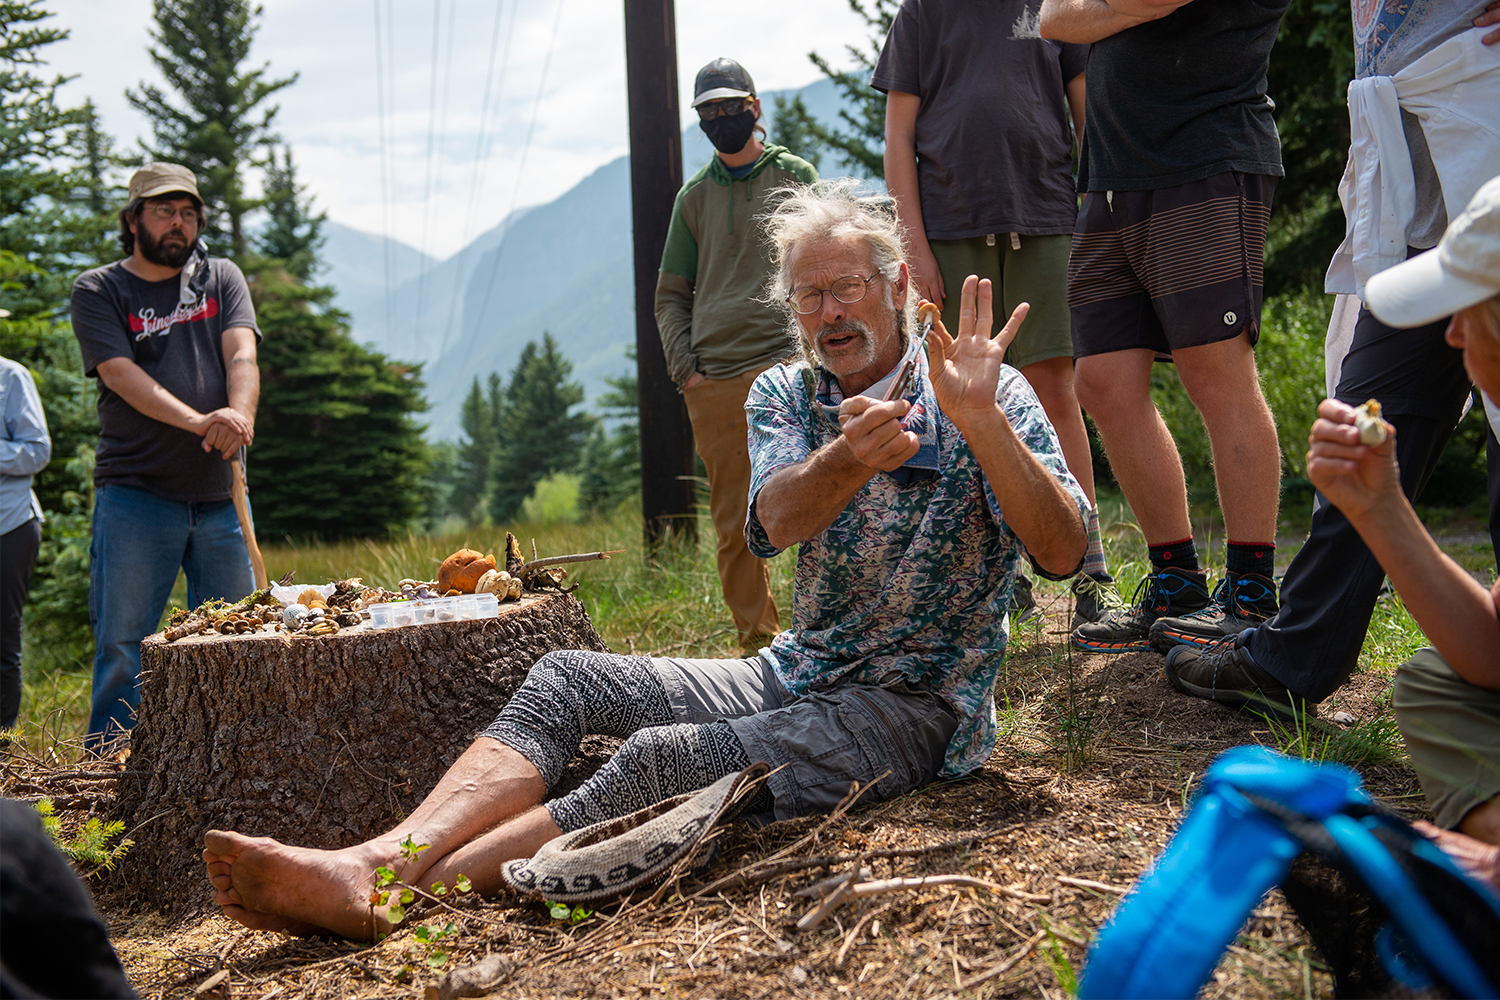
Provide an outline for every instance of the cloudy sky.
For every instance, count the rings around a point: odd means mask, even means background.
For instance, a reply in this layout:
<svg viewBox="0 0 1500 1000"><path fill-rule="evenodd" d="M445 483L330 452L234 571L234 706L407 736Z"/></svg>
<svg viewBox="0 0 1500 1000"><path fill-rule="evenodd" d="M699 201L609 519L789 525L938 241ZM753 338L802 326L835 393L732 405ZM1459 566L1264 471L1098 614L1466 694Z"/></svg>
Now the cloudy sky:
<svg viewBox="0 0 1500 1000"><path fill-rule="evenodd" d="M498 42L491 72L491 41L497 37L497 0L262 0L264 13L250 63L269 62L272 76L301 73L296 83L279 93L279 132L293 149L301 179L332 219L355 228L391 234L438 257L449 256L516 206L547 202L627 149L622 0L499 0ZM697 68L717 55L729 55L747 65L761 91L799 87L819 78L806 53L814 49L840 66L849 64L844 46L863 41L863 24L843 0L760 0L749 8L714 0L676 0L678 75L684 112ZM149 133L147 123L125 102L125 89L161 79L148 54L151 0L51 0L52 25L70 30L71 37L46 49L53 70L79 76L61 91L69 105L92 97L108 130L127 148ZM381 180L382 147L387 152L388 183Z"/></svg>

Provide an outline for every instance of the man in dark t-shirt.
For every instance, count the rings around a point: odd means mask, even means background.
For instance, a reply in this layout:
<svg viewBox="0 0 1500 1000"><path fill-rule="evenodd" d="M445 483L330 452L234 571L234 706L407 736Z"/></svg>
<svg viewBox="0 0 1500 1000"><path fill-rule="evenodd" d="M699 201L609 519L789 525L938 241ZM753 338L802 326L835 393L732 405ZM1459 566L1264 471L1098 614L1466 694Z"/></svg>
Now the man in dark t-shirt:
<svg viewBox="0 0 1500 1000"><path fill-rule="evenodd" d="M211 599L238 599L254 588L250 561L232 499L232 462L252 440L259 385L256 350L260 336L245 279L233 262L209 258L200 238L205 213L192 171L174 164L149 164L131 176L128 206L120 212L120 241L127 258L81 274L72 288L71 317L87 376L99 378L98 412L101 428L95 468L95 499L91 543L90 610L96 645L88 747L94 751L132 727L139 702L140 640L156 630L180 567L186 574L190 607Z"/></svg>
<svg viewBox="0 0 1500 1000"><path fill-rule="evenodd" d="M1071 470L1093 504L1092 457L1086 428L1073 387L1073 347L1066 289L1068 260L1077 208L1072 165L1074 135L1083 133L1086 47L1042 39L1034 4L1021 0L977 4L930 0L904 0L893 19L870 83L886 95L885 178L907 242L914 283L920 296L941 305L945 326L958 328L959 291L969 273L990 280L1006 314L1025 301L1031 308L1005 359L1031 384L1057 433ZM1095 510L1089 517L1090 552L1072 586L1076 598L1073 625L1090 622L1123 605L1106 568ZM1011 607L1025 614L1031 582L1022 575Z"/></svg>
<svg viewBox="0 0 1500 1000"><path fill-rule="evenodd" d="M1230 635L1263 621L1278 609L1273 573L1280 462L1275 424L1259 388L1253 348L1259 335L1264 244L1275 182L1283 173L1272 102L1265 92L1269 54L1289 0L1043 0L1040 34L1060 41L1092 43L1078 187L1086 195L1074 231L1068 283L1079 401L1095 420L1117 479L1148 543L1152 569L1135 606L1074 629L1073 645L1090 651L1117 652L1151 649L1154 627L1170 621L1177 630ZM1212 597L1193 542L1180 454L1149 393L1152 364L1172 360L1208 431L1227 539L1227 572Z"/></svg>

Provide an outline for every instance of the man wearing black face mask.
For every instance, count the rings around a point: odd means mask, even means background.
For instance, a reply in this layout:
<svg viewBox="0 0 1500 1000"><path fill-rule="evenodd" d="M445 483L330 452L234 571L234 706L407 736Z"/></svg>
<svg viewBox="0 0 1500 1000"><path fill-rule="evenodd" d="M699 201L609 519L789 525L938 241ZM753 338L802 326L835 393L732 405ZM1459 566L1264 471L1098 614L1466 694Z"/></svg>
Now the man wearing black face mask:
<svg viewBox="0 0 1500 1000"><path fill-rule="evenodd" d="M718 539L717 559L722 588L742 645L753 650L761 639L780 632L779 614L770 592L766 563L749 552L744 537L750 474L744 406L751 384L763 370L795 353L779 311L760 301L773 268L768 260L761 217L769 209L772 192L789 184L816 181L815 168L782 146L763 142L764 130L756 123L762 111L751 76L735 61L719 57L697 73L693 103L705 133L717 150L716 155L686 183L677 196L659 274L654 308L669 372L684 394L698 451L704 461L711 490L710 511Z"/></svg>
<svg viewBox="0 0 1500 1000"><path fill-rule="evenodd" d="M87 376L99 379L98 410L101 428L95 468L95 497L90 555L90 608L96 643L92 710L86 746L95 752L132 727L139 700L140 640L155 631L180 568L186 571L189 606L211 599L238 599L254 589L251 565L233 501L231 460L252 441L259 386L256 347L260 338L245 278L231 261L210 258L200 239L205 212L192 171L179 165L152 163L131 176L128 205L120 214L120 242L126 258L81 274L73 285L71 316Z"/></svg>

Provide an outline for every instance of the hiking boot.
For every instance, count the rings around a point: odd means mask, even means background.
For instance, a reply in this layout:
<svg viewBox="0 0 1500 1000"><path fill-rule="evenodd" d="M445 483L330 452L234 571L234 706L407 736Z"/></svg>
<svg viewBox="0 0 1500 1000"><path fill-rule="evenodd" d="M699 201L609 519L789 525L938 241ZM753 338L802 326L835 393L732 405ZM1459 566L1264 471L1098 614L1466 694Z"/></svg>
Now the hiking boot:
<svg viewBox="0 0 1500 1000"><path fill-rule="evenodd" d="M1041 618L1042 612L1035 600L1032 580L1022 572L1018 572L1015 582L1009 611L1015 616L1013 625L1024 625Z"/></svg>
<svg viewBox="0 0 1500 1000"><path fill-rule="evenodd" d="M1200 611L1179 617L1163 617L1151 626L1149 638L1151 647L1164 654L1177 644L1204 646L1258 625L1275 615L1279 608L1275 581L1269 577L1254 573L1227 574L1215 590L1209 605Z"/></svg>
<svg viewBox="0 0 1500 1000"><path fill-rule="evenodd" d="M1165 675L1176 689L1186 694L1214 701L1230 707L1245 707L1262 714L1272 714L1287 722L1297 722L1314 708L1254 662L1249 651L1244 648L1244 634L1225 637L1207 646L1182 644L1173 647L1166 656Z"/></svg>
<svg viewBox="0 0 1500 1000"><path fill-rule="evenodd" d="M1079 574L1069 587L1075 598L1074 609L1070 627L1075 629L1082 625L1101 621L1108 613L1126 610L1126 605L1119 593L1114 578L1106 572L1094 574Z"/></svg>
<svg viewBox="0 0 1500 1000"><path fill-rule="evenodd" d="M1078 626L1072 633L1072 643L1075 647L1092 652L1125 652L1149 650L1149 629L1157 619L1168 616L1180 616L1205 607L1210 600L1203 571L1189 571L1173 568L1165 568L1143 578L1133 597L1133 606L1107 613L1098 621Z"/></svg>

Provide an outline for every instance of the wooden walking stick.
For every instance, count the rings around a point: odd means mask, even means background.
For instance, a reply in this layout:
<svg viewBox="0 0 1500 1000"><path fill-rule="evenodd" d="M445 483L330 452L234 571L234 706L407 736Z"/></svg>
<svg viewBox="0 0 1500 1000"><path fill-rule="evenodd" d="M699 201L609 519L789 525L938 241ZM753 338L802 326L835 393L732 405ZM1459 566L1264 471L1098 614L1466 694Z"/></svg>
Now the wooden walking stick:
<svg viewBox="0 0 1500 1000"><path fill-rule="evenodd" d="M236 459L232 460L233 476L232 497L253 570L256 589L261 591L267 587L268 580L262 556L256 540L248 506L244 461L245 453L243 447Z"/></svg>

